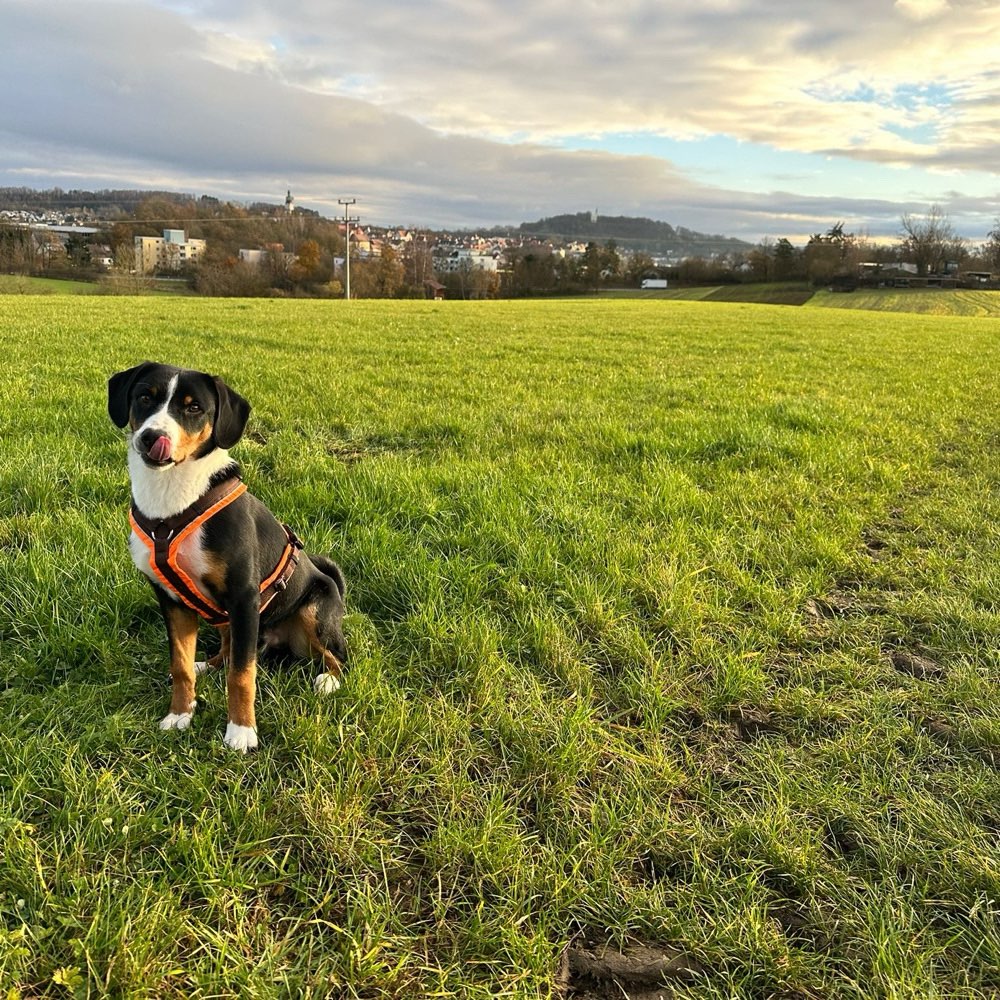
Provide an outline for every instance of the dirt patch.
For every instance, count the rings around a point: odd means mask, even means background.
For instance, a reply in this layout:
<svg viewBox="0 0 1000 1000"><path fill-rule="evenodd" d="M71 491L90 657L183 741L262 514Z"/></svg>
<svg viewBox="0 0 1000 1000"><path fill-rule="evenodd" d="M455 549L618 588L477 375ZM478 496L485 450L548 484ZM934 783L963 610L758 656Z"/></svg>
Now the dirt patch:
<svg viewBox="0 0 1000 1000"><path fill-rule="evenodd" d="M941 744L953 750L962 751L978 759L992 768L1000 769L1000 750L992 746L984 745L973 737L961 732L949 723L939 718L928 715L917 717L916 722L925 733Z"/></svg>
<svg viewBox="0 0 1000 1000"><path fill-rule="evenodd" d="M346 464L352 464L357 462L364 458L368 452L363 448L359 448L357 443L343 440L335 440L327 444L326 450L328 454L340 461Z"/></svg>
<svg viewBox="0 0 1000 1000"><path fill-rule="evenodd" d="M831 945L830 935L818 925L808 907L804 903L781 901L768 906L768 912L772 919L777 923L786 939L793 945L817 951L828 951Z"/></svg>
<svg viewBox="0 0 1000 1000"><path fill-rule="evenodd" d="M856 598L846 591L836 590L824 596L812 598L805 603L805 614L815 622L846 617L856 608Z"/></svg>
<svg viewBox="0 0 1000 1000"><path fill-rule="evenodd" d="M652 1000L674 996L673 986L689 982L707 970L691 956L672 946L632 943L621 950L607 943L581 939L570 944L563 953L557 983L562 996L579 1000Z"/></svg>
<svg viewBox="0 0 1000 1000"><path fill-rule="evenodd" d="M728 711L722 715L722 721L733 728L738 739L743 743L754 742L764 737L780 735L783 730L777 719L773 716L759 709L746 707L741 707Z"/></svg>
<svg viewBox="0 0 1000 1000"><path fill-rule="evenodd" d="M832 817L827 820L827 825L823 838L829 851L848 860L870 861L870 850L863 836L850 820L845 817Z"/></svg>
<svg viewBox="0 0 1000 1000"><path fill-rule="evenodd" d="M868 556L874 560L880 560L890 547L888 542L875 533L865 533L862 537L864 548Z"/></svg>
<svg viewBox="0 0 1000 1000"><path fill-rule="evenodd" d="M900 649L888 649L885 653L893 667L900 673L923 680L935 680L943 678L946 674L945 668L930 657Z"/></svg>

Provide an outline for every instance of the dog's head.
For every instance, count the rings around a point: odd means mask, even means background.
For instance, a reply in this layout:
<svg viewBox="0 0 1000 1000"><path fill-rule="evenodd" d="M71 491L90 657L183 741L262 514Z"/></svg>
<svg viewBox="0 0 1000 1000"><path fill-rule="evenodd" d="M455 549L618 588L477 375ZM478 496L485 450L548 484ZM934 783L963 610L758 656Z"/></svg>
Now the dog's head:
<svg viewBox="0 0 1000 1000"><path fill-rule="evenodd" d="M249 403L225 384L220 378L201 372L150 362L144 362L134 367L117 373L108 381L108 413L118 427L128 427L131 433L131 445L149 468L166 469L191 458L200 458L217 448L230 448L242 436L251 408Z"/></svg>

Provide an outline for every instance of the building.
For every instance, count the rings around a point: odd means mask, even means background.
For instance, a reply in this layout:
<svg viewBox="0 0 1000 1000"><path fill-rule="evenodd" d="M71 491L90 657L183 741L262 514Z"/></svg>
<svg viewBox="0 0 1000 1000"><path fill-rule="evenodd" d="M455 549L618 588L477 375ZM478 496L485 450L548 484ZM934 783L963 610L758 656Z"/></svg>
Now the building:
<svg viewBox="0 0 1000 1000"><path fill-rule="evenodd" d="M159 271L176 271L195 261L204 254L207 246L206 241L201 239L188 239L184 230L164 229L162 237L148 237L138 236L134 238L136 273L147 274Z"/></svg>
<svg viewBox="0 0 1000 1000"><path fill-rule="evenodd" d="M240 261L255 267L261 267L266 264L288 268L295 260L295 255L285 251L282 243L272 243L257 249L249 249L243 248L239 249L239 257Z"/></svg>
<svg viewBox="0 0 1000 1000"><path fill-rule="evenodd" d="M114 256L111 247L105 244L89 244L88 249L91 263L94 267L109 270L114 266Z"/></svg>
<svg viewBox="0 0 1000 1000"><path fill-rule="evenodd" d="M464 270L469 270L476 268L495 273L499 267L499 255L492 252L482 252L461 246L438 246L433 250L435 270L439 273L454 273Z"/></svg>

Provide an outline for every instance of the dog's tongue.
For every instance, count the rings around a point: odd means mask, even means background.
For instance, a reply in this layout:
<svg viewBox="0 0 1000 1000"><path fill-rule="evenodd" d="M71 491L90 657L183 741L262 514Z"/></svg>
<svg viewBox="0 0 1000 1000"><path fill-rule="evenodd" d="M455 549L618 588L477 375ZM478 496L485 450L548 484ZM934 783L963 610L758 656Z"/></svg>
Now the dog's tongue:
<svg viewBox="0 0 1000 1000"><path fill-rule="evenodd" d="M159 437L150 448L148 454L151 459L155 462L166 462L170 458L172 449L170 438L164 435Z"/></svg>

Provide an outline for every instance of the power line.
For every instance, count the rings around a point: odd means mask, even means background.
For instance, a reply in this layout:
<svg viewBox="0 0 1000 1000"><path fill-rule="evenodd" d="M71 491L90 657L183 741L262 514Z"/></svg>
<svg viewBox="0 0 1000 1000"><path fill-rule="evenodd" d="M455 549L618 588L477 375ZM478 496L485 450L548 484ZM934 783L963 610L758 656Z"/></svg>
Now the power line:
<svg viewBox="0 0 1000 1000"><path fill-rule="evenodd" d="M350 226L360 222L360 217L351 217L348 213L350 206L356 204L356 198L349 199L338 199L338 204L344 206L345 254L345 274L346 278L345 299L349 301L351 297L350 282Z"/></svg>

